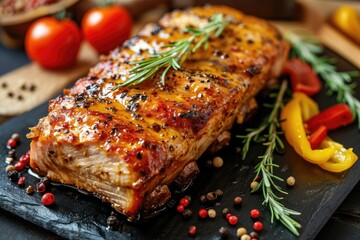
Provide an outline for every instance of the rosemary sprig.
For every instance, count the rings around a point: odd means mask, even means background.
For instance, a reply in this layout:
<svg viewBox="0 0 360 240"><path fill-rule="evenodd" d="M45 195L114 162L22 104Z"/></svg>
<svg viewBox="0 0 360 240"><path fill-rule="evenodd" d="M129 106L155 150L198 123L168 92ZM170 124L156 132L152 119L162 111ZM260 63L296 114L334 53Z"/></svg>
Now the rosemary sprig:
<svg viewBox="0 0 360 240"><path fill-rule="evenodd" d="M188 37L174 42L164 46L166 50L152 55L147 59L131 62L129 63L137 66L130 70L130 77L125 81L114 88L115 90L123 86L128 86L140 84L157 72L161 69L164 69L161 78L161 82L164 86L167 72L172 68L178 70L190 54L195 52L202 47L207 49L210 36L213 35L218 38L225 28L227 23L221 14L217 14L213 16L208 24L202 28L197 29L188 27L185 32L192 34Z"/></svg>
<svg viewBox="0 0 360 240"><path fill-rule="evenodd" d="M264 199L263 204L267 204L271 213L271 221L273 224L274 218L278 220L294 234L299 236L299 233L297 229L301 227L300 223L294 220L290 215L300 215L300 213L285 207L280 201L283 197L277 196L275 191L284 194L288 193L284 191L274 181L282 181L284 180L273 173L274 167L278 167L278 165L274 163L273 164L275 151L281 151L284 147L283 143L278 134L282 134L279 130L280 126L279 117L279 113L283 105L284 94L287 88L287 81L283 81L279 89L275 103L271 106L273 111L265 118L258 128L252 129L247 129L248 134L244 136L236 136L244 139L243 140L242 158L245 158L252 142L261 142L266 148L264 155L257 157L262 160L255 166L256 177L261 176L261 180L256 188L251 191L253 192L257 191L261 188Z"/></svg>
<svg viewBox="0 0 360 240"><path fill-rule="evenodd" d="M353 73L345 72L338 72L330 59L319 55L322 53L323 49L317 40L313 38L309 37L301 37L293 33L288 33L285 37L288 42L292 44L292 54L300 58L310 64L316 73L321 77L329 91L328 90L329 94L336 94L337 102L344 102L348 104L358 122L358 128L360 131L360 101L354 96L354 92L356 87L356 83L351 83L351 77L360 73L358 72Z"/></svg>

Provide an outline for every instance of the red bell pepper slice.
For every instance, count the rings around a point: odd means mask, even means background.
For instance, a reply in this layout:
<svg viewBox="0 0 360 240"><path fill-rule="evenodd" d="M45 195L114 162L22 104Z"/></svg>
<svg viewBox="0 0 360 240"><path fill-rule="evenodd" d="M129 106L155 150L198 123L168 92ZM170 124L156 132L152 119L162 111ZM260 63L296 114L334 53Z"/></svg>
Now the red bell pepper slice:
<svg viewBox="0 0 360 240"><path fill-rule="evenodd" d="M305 122L306 129L311 132L315 131L317 129L322 125L326 126L327 130L332 130L345 125L350 124L353 120L353 115L351 109L345 104L337 104L335 105L330 107L322 111L316 115L312 117L306 121Z"/></svg>
<svg viewBox="0 0 360 240"><path fill-rule="evenodd" d="M302 61L297 58L292 58L287 61L283 69L283 73L288 74L290 78L291 86L293 92L301 92L309 96L313 96L321 90L322 86L321 81L313 70L308 64Z"/></svg>
<svg viewBox="0 0 360 240"><path fill-rule="evenodd" d="M322 125L314 131L309 137L309 141L312 149L317 149L326 137L327 135L327 130L326 126Z"/></svg>

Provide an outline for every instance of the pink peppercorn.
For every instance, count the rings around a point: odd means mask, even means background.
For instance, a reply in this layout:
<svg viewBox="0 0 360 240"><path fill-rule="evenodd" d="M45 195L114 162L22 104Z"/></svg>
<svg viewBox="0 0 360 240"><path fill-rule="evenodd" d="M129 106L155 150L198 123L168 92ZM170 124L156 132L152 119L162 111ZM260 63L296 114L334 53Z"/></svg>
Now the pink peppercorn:
<svg viewBox="0 0 360 240"><path fill-rule="evenodd" d="M208 214L207 210L205 209L200 209L198 213L199 215L199 217L204 218L202 219L207 218Z"/></svg>
<svg viewBox="0 0 360 240"><path fill-rule="evenodd" d="M237 216L233 215L229 217L228 221L230 225L236 225L238 223L238 219Z"/></svg>
<svg viewBox="0 0 360 240"><path fill-rule="evenodd" d="M250 212L250 217L253 219L258 219L260 216L260 211L257 209L252 209Z"/></svg>
<svg viewBox="0 0 360 240"><path fill-rule="evenodd" d="M256 231L261 231L263 227L263 224L261 222L257 221L253 224L253 229Z"/></svg>
<svg viewBox="0 0 360 240"><path fill-rule="evenodd" d="M42 196L41 201L42 203L47 206L53 204L55 200L55 198L54 194L50 193L46 193Z"/></svg>

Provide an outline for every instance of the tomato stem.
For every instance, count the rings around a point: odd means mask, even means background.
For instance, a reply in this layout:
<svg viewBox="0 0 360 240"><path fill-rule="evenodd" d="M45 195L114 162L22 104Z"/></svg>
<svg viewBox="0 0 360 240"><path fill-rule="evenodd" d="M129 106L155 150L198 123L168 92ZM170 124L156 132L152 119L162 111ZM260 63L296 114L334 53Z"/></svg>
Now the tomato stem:
<svg viewBox="0 0 360 240"><path fill-rule="evenodd" d="M54 14L54 16L57 20L62 21L67 17L67 12L64 8L64 10L61 10L61 11Z"/></svg>

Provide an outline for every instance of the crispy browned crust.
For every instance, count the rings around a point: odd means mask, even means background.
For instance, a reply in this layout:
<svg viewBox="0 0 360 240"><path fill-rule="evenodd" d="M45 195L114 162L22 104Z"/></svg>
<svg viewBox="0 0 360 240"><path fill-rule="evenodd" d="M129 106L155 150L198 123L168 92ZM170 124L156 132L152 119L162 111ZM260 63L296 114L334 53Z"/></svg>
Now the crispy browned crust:
<svg viewBox="0 0 360 240"><path fill-rule="evenodd" d="M31 166L35 171L52 179L94 192L113 204L116 209L130 217L135 216L142 207L144 199L158 186L169 185L188 163L197 159L217 138L223 132L231 127L237 114L266 84L269 80L279 75L283 63L288 53L288 47L277 30L265 21L245 15L238 11L224 6L208 6L173 12L166 15L156 24L149 24L140 33L106 56L89 72L88 76L79 80L72 89L65 91L63 96L50 101L48 116L42 119L29 135L33 140L31 144ZM191 55L179 71L171 70L167 74L165 87L161 85L159 80L161 73L154 75L143 84L135 87L123 87L113 92L112 88L127 78L131 67L128 62L145 58L170 42L188 36L183 31L186 26L199 27L204 26L215 13L220 13L232 20L219 38L212 38L207 49L202 49Z"/></svg>

